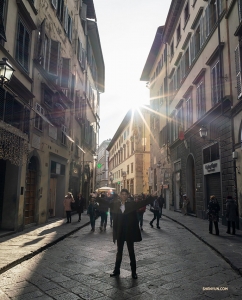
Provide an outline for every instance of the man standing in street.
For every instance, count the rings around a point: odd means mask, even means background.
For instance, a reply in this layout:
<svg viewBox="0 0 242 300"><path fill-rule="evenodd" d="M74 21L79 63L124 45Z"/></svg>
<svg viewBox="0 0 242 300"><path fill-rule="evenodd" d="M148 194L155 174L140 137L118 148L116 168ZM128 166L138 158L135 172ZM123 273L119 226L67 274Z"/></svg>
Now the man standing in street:
<svg viewBox="0 0 242 300"><path fill-rule="evenodd" d="M117 240L117 250L115 266L114 270L110 277L119 276L120 274L120 268L122 260L123 250L124 245L125 241L126 241L130 259L130 263L132 275L132 279L137 279L136 268L136 261L134 249L134 242L140 242L142 239L140 230L136 211L140 208L154 201L153 200L152 196L144 200L138 202L132 201L128 201L129 193L127 189L122 189L120 193L120 199L109 204L114 214L113 225L113 240L114 244ZM97 201L101 203L105 199L98 198Z"/></svg>

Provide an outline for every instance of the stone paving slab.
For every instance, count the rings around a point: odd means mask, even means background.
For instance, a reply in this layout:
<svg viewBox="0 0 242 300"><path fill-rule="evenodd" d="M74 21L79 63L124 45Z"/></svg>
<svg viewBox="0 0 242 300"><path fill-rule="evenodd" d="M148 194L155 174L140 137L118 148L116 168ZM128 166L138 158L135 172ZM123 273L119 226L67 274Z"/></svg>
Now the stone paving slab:
<svg viewBox="0 0 242 300"><path fill-rule="evenodd" d="M77 222L78 216L73 214L71 224L65 224L66 219L58 219L48 224L31 227L21 232L15 233L4 237L0 237L0 274L23 261L30 258L58 242L66 237L73 238L78 238L74 233L89 224L89 217L84 211L81 222ZM223 257L238 273L242 275L242 234L241 230L237 230L235 235L230 235L226 233L226 226L219 224L220 236L208 234L208 221L197 218L189 215L185 216L179 212L163 209L163 214L166 218L161 219L161 227L160 231L162 232L162 222L166 222L173 221L177 223L177 229L182 231L184 229L188 230ZM86 265L86 269L82 269L84 274L89 274L89 267L92 263L92 259L83 261L84 258L77 257L76 260L72 258L75 263L81 260ZM93 262L97 266L102 264L109 246L102 248L103 254L97 260L101 262ZM153 260L157 253L152 253L152 249L149 254L150 258L145 258L150 260L150 269L154 272L152 264ZM92 251L85 246L81 246L84 252L88 252L87 257L92 257ZM110 266L103 266L103 270L110 271ZM129 264L129 258L124 258L123 263ZM141 260L140 264L142 267L142 257L137 256L137 260ZM144 215L152 217L152 215L149 211ZM100 217L96 222L96 227L98 228ZM144 272L150 271L145 267ZM147 234L143 231L143 237ZM189 246L186 252L189 253ZM156 243L154 240L154 247ZM93 253L96 252L94 248ZM153 230L159 230L155 228Z"/></svg>
<svg viewBox="0 0 242 300"><path fill-rule="evenodd" d="M209 234L208 229L208 220L201 219L187 215L186 216L180 213L164 209L162 214L171 220L183 226L205 243L208 245L226 260L238 273L242 275L242 230L236 230L236 235L231 235L226 233L227 227L219 223L219 237L214 234Z"/></svg>
<svg viewBox="0 0 242 300"><path fill-rule="evenodd" d="M44 225L40 225L34 226L28 228L23 231L9 234L0 238L0 274L4 272L10 268L20 263L25 260L30 258L39 253L75 232L86 226L90 223L89 217L85 211L82 215L82 220L78 223L78 214L72 216L72 224L66 224L66 219L56 219L53 221Z"/></svg>

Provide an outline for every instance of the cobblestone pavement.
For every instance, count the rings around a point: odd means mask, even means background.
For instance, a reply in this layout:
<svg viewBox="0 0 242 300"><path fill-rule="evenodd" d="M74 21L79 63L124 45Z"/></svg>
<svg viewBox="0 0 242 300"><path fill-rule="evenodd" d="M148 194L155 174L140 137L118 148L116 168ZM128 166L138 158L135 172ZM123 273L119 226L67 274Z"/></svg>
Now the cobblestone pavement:
<svg viewBox="0 0 242 300"><path fill-rule="evenodd" d="M226 261L183 226L164 216L160 223L161 229L151 228L148 221L152 218L151 212L146 212L144 224L143 241L135 244L138 280L132 279L130 270L128 253L126 247L124 253L121 269L121 274L119 278L110 278L109 273L113 271L116 251L116 246L112 242L112 228L108 226L106 232L100 232L97 228L94 233L90 232L90 225L83 228L68 236L63 240L30 259L23 262L0 275L0 299L39 299L43 300L52 299L113 299L117 300L122 299L180 299L242 299L242 278L240 274L236 273ZM96 224L100 223L99 219Z"/></svg>

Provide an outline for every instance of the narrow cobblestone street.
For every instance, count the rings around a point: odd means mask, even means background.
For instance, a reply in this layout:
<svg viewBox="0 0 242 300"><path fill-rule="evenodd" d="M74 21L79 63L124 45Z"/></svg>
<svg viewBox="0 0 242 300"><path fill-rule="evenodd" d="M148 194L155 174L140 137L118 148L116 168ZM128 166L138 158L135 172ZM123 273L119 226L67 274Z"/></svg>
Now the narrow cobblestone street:
<svg viewBox="0 0 242 300"><path fill-rule="evenodd" d="M146 212L144 224L143 241L135 244L138 280L133 280L131 276L128 253L125 247L120 278L110 278L109 273L113 271L116 251L116 246L112 242L112 228L108 226L106 232L99 232L98 225L94 233L90 232L90 224L66 238L62 241L30 259L14 267L0 275L0 299L39 299L43 300L54 299L158 299L242 299L242 278L218 255L190 232L182 226L165 217L160 222L161 229L151 228L149 222L153 214ZM205 290L214 287L222 290ZM100 219L95 224L99 225Z"/></svg>

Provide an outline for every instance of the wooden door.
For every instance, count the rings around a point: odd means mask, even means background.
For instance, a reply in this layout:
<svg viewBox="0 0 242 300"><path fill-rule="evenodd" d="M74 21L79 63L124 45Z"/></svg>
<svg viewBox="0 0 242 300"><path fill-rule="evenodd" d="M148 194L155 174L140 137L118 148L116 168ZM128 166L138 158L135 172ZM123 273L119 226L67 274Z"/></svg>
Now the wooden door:
<svg viewBox="0 0 242 300"><path fill-rule="evenodd" d="M33 223L35 220L34 221L35 213L35 209L36 189L36 171L34 170L28 170L26 176L26 184L25 203L25 214L24 212L25 222L24 220L25 225Z"/></svg>

